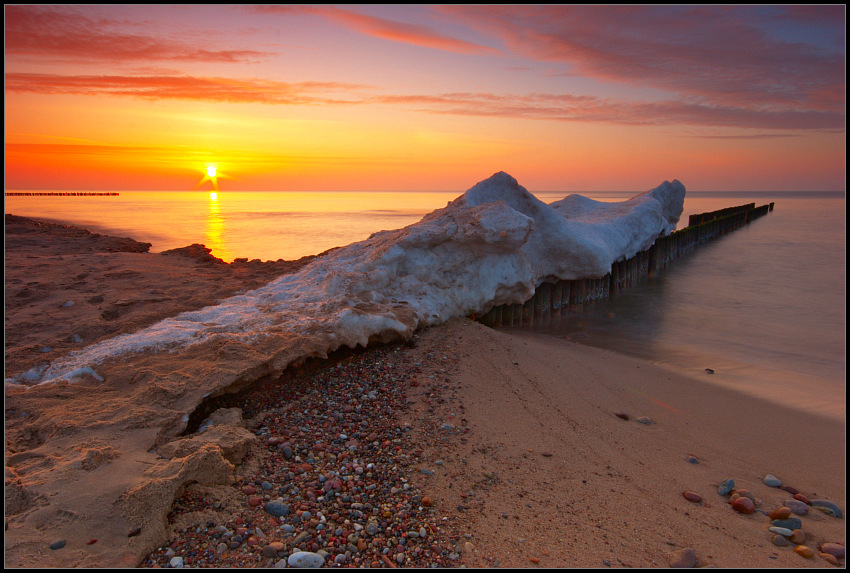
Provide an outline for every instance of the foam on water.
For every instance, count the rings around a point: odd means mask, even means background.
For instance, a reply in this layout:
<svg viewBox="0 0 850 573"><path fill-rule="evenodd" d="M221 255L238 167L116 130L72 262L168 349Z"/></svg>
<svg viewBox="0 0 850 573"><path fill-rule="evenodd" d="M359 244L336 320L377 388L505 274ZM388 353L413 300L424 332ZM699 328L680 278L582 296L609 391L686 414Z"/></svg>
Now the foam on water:
<svg viewBox="0 0 850 573"><path fill-rule="evenodd" d="M575 279L605 276L613 264L651 246L658 237L673 231L683 210L685 187L675 180L621 203L601 203L574 194L549 206L532 195L510 175L500 172L470 188L466 193L412 225L396 230L379 232L366 239L331 252L295 273L280 277L265 286L205 308L166 319L146 329L101 342L20 376L22 381L40 383L72 378L79 373L97 374L92 368L103 360L130 352L176 352L214 337L227 337L249 345L272 333L288 332L295 336L322 337L330 352L342 346L367 345L370 341L409 337L416 328L441 323L453 317L483 312L496 305L525 302L545 278Z"/></svg>

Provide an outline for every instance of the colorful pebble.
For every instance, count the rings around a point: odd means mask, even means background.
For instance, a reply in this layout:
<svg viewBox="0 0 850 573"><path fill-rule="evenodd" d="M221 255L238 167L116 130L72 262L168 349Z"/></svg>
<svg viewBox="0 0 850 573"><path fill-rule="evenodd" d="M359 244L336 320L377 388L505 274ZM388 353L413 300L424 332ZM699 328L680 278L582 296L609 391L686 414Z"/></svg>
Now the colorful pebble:
<svg viewBox="0 0 850 573"><path fill-rule="evenodd" d="M755 509L754 502L750 499L746 497L737 497L731 504L733 508L740 513L746 514L750 514L754 513Z"/></svg>

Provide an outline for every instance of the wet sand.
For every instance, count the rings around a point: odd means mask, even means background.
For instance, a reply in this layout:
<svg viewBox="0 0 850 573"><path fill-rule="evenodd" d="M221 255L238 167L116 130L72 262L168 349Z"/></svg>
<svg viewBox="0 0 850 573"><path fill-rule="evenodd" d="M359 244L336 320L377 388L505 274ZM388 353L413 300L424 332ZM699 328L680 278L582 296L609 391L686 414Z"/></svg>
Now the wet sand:
<svg viewBox="0 0 850 573"><path fill-rule="evenodd" d="M381 390L394 395L392 412L382 414L374 452L391 456L406 482L404 518L427 527L428 543L408 542L387 557L369 547L345 559L390 567L396 554L401 564L490 567L668 566L676 550L693 548L697 566L804 567L830 565L818 556L806 560L791 548L772 544L768 514L793 496L761 481L770 473L810 498L845 504L845 423L802 413L646 362L532 333L499 332L463 318L417 333L408 344L398 345L382 359L395 370ZM237 355L245 349L204 347L184 359L186 364L137 357L106 370L106 383L93 379L29 389L6 385L6 564L8 567L164 565L168 546L189 563L210 546L203 558L208 566L270 566L299 545L245 491L279 443L268 444L267 412L244 402L245 420L221 423L218 433L179 436L185 426L177 422L197 407L202 388L194 389L191 380L246 366L259 378L279 370L264 367L262 349L249 360ZM168 254L147 254L144 242L108 237L67 226L6 217L6 379L77 349L263 284L305 262L223 264L198 245ZM199 529L211 529L209 507L191 507L185 496L202 487L206 498L219 500L215 525L228 529L262 518L265 539L220 553L205 539L190 545L180 538ZM844 542L844 521L813 508L800 520L814 551L824 542ZM756 513L738 514L716 487L729 477L760 501ZM340 404L363 402L362 390L328 378L328 368L309 375L323 380ZM340 495L337 524L346 534L357 534ZM326 473L347 459L324 448L321 465ZM381 517L383 541L400 540L387 528L397 517ZM327 434L346 418L316 419ZM287 494L293 508L320 502ZM287 438L304 432L303 425L278 430ZM281 542L279 555L264 556L264 547ZM371 507L381 507L380 488L372 490ZM396 445L379 434L401 430ZM333 557L345 543L321 547ZM703 498L697 504L682 497L690 490ZM358 464L368 460L368 448L358 453ZM49 549L50 543L65 540L63 548Z"/></svg>

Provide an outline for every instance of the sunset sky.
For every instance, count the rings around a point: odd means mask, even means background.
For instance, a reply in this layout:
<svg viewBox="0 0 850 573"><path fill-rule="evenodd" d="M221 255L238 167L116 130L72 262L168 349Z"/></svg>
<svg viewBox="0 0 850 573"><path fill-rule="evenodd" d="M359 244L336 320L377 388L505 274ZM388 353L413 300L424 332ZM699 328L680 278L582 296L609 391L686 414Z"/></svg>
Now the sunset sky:
<svg viewBox="0 0 850 573"><path fill-rule="evenodd" d="M646 190L675 177L690 190L845 190L845 6L656 6L320 5L272 6L137 5L87 6L5 6L5 189L192 190L218 185L222 190L463 190L498 171L507 171L530 190L561 191ZM205 174L208 167L217 167L215 182Z"/></svg>

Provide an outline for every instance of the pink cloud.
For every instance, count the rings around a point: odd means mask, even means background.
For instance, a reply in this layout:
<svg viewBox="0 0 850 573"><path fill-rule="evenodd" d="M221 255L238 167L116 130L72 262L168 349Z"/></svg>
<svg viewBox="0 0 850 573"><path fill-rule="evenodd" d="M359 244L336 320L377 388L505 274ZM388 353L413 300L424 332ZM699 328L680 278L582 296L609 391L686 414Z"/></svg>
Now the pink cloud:
<svg viewBox="0 0 850 573"><path fill-rule="evenodd" d="M366 35L392 41L463 54L486 55L501 55L500 51L490 47L445 35L425 26L405 23L332 7L308 6L256 6L249 9L267 13L308 13L320 16Z"/></svg>
<svg viewBox="0 0 850 573"><path fill-rule="evenodd" d="M673 6L453 6L441 8L472 27L501 39L513 53L537 60L563 64L565 73L578 73L605 81L615 81L657 88L719 106L755 105L789 109L802 107L839 112L835 98L822 96L844 91L844 50L819 50L812 44L804 45L769 33L770 24L792 16L781 7L764 7L765 15L759 12L760 7Z"/></svg>
<svg viewBox="0 0 850 573"><path fill-rule="evenodd" d="M225 50L212 47L200 47L183 42L142 34L130 34L111 30L122 23L102 18L94 19L64 9L42 6L6 6L5 11L5 50L7 55L38 57L64 61L74 60L141 61L169 60L219 62L248 62L265 58L269 53L252 50Z"/></svg>

